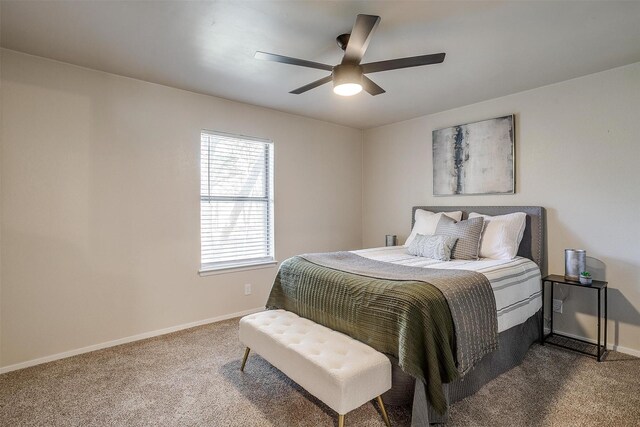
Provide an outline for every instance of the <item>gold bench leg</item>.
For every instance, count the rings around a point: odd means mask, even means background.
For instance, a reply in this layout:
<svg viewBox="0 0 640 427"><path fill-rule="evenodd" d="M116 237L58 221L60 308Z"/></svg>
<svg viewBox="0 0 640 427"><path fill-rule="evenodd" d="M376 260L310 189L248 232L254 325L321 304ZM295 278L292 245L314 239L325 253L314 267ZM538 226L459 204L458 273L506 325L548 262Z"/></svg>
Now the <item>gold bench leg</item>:
<svg viewBox="0 0 640 427"><path fill-rule="evenodd" d="M380 408L382 415L382 416L387 427L389 427L391 426L385 407L383 402L381 396L378 396L377 399L378 404Z"/></svg>
<svg viewBox="0 0 640 427"><path fill-rule="evenodd" d="M343 414L339 414L338 417L338 427L344 427L344 416Z"/></svg>
<svg viewBox="0 0 640 427"><path fill-rule="evenodd" d="M242 363L240 370L243 371L244 371L245 365L250 352L250 348L248 346L245 350L245 351Z"/></svg>

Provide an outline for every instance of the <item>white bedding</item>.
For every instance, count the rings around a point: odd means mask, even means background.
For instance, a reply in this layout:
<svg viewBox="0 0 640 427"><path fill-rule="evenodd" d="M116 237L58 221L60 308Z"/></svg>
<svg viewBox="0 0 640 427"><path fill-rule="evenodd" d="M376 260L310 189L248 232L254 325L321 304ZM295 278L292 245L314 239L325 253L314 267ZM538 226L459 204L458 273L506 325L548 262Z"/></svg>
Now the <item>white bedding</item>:
<svg viewBox="0 0 640 427"><path fill-rule="evenodd" d="M358 255L375 260L416 267L423 267L445 269L455 269L472 270L484 274L488 279L492 287L496 300L498 324L498 333L522 323L539 310L542 304L541 291L541 274L537 265L529 259L518 257L512 260L503 260L483 259L476 261L457 260L443 261L409 255L406 247L399 246L358 250L352 252Z"/></svg>

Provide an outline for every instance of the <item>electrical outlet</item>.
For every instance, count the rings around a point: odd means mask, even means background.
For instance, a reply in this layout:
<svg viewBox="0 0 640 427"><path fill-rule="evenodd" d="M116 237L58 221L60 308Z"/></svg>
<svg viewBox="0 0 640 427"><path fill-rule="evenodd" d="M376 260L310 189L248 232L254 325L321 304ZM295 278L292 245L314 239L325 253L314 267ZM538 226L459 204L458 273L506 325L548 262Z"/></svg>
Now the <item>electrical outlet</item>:
<svg viewBox="0 0 640 427"><path fill-rule="evenodd" d="M553 302L553 311L562 314L563 310L563 301L558 299L554 299Z"/></svg>
<svg viewBox="0 0 640 427"><path fill-rule="evenodd" d="M250 295L252 292L252 285L250 284L245 284L244 287L244 294L246 295Z"/></svg>

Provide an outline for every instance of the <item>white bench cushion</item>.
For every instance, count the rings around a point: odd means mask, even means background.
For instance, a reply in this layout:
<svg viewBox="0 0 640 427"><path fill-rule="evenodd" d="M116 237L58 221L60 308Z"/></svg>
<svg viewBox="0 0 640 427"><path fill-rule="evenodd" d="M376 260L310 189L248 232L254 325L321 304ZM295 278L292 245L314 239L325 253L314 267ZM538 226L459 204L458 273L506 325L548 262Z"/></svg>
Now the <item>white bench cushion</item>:
<svg viewBox="0 0 640 427"><path fill-rule="evenodd" d="M285 310L270 310L243 317L240 321L240 341L260 355L309 392L340 414L345 414L387 391L391 388L391 365L389 359L381 353L353 338L320 325Z"/></svg>

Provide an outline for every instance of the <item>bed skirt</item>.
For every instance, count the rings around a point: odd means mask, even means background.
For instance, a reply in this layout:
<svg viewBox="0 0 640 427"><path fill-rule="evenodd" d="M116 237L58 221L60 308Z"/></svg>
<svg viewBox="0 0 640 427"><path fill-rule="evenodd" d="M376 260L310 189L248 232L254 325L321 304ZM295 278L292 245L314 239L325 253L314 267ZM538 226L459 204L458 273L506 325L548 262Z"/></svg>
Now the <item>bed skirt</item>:
<svg viewBox="0 0 640 427"><path fill-rule="evenodd" d="M521 363L532 343L539 340L541 311L539 311L521 324L500 333L498 337L499 345L498 350L486 356L469 372L463 377L451 383L444 385L444 393L448 403L454 403L477 392L480 388L493 379ZM448 411L444 414L438 414L427 401L423 384L402 371L395 360L391 358L393 368L392 375L392 388L383 395L384 402L390 405L407 405L413 402L412 415L412 426L427 426L434 423L445 423L448 418Z"/></svg>

